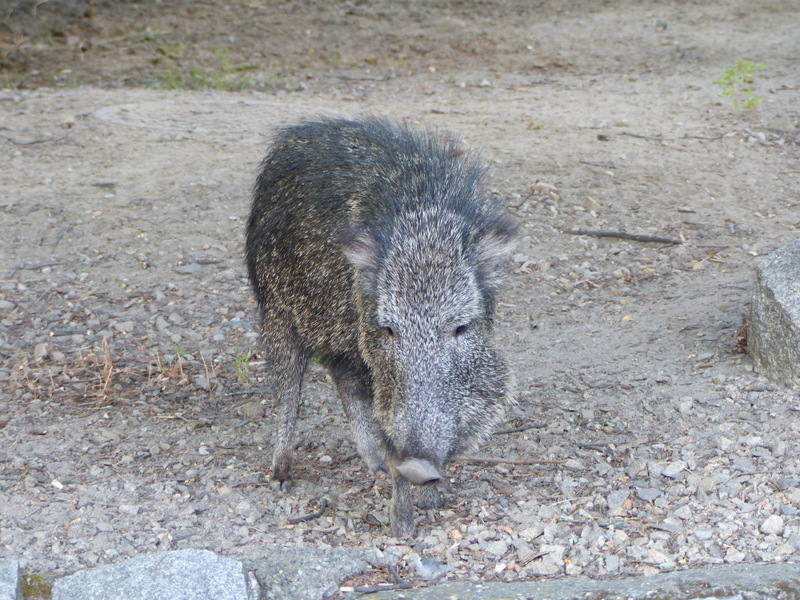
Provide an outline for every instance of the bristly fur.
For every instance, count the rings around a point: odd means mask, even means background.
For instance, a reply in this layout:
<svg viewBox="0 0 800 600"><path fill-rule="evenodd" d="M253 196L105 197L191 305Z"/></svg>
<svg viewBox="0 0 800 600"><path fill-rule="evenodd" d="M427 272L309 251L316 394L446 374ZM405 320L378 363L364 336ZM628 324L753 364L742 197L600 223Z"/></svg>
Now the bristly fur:
<svg viewBox="0 0 800 600"><path fill-rule="evenodd" d="M454 456L473 448L491 433L511 401L512 378L506 363L491 344L496 297L516 228L503 209L487 197L482 187L484 168L452 138L414 129L371 116L361 120L329 119L305 122L280 130L262 165L255 187L246 243L247 265L261 312L263 344L276 376L280 413L271 473L276 487L286 488L290 481L291 439L299 405L302 379L309 358L317 354L330 370L351 425L359 451L372 470L390 470L393 476L392 531L398 535L411 534L415 528L407 481L395 469L401 461L411 458L425 460L439 470Z"/></svg>

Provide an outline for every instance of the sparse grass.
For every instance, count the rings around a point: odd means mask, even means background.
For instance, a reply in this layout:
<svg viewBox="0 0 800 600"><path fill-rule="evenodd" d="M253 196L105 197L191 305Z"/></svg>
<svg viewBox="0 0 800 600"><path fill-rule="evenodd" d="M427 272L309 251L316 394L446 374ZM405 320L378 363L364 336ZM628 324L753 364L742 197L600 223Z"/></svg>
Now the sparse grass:
<svg viewBox="0 0 800 600"><path fill-rule="evenodd" d="M766 68L764 64L741 59L733 66L724 71L722 75L711 83L721 87L722 94L731 97L735 109L756 109L760 104L763 98L755 93L755 83L756 73Z"/></svg>
<svg viewBox="0 0 800 600"><path fill-rule="evenodd" d="M235 351L236 357L234 361L234 368L237 380L240 384L250 384L250 376L249 371L250 363L253 353L251 350L240 351L237 346Z"/></svg>
<svg viewBox="0 0 800 600"><path fill-rule="evenodd" d="M158 47L159 53L163 55L167 61L167 66L151 86L160 89L211 89L225 91L237 91L250 87L250 82L245 73L255 68L251 66L236 67L232 64L226 51L219 47L214 51L220 66L211 69L193 66L187 70L180 67L179 62L186 48L185 44L163 44Z"/></svg>

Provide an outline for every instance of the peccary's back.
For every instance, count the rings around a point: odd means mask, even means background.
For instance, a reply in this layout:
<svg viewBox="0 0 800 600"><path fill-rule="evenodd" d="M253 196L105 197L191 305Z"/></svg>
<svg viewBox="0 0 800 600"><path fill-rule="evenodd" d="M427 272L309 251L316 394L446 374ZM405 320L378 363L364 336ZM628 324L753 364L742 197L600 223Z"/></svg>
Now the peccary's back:
<svg viewBox="0 0 800 600"><path fill-rule="evenodd" d="M332 119L309 122L281 129L263 163L255 186L246 244L248 269L259 303L290 316L303 341L314 353L356 354L356 325L358 319L353 292L353 268L342 253L342 244L360 228L369 228L378 236L390 230L397 215L425 204L438 205L443 210L452 210L469 221L494 208L481 200L477 192L484 170L460 151L454 141L395 125L384 119L370 118L359 121Z"/></svg>

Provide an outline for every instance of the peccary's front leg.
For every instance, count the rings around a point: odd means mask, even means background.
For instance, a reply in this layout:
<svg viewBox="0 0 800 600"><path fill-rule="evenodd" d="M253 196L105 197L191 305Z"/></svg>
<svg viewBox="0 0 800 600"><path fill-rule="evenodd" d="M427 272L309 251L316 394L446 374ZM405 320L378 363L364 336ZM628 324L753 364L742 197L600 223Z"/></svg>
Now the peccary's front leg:
<svg viewBox="0 0 800 600"><path fill-rule="evenodd" d="M397 472L393 464L391 471L392 476L393 490L390 508L390 526L391 534L395 537L413 537L415 533L415 511L413 501L413 487L409 480Z"/></svg>
<svg viewBox="0 0 800 600"><path fill-rule="evenodd" d="M308 362L308 353L299 345L289 323L271 319L265 314L263 318L264 325L262 328L266 359L276 379L277 402L279 407L278 420L272 459L271 488L277 491L288 491L291 486L291 475L294 429L299 411L303 378Z"/></svg>
<svg viewBox="0 0 800 600"><path fill-rule="evenodd" d="M348 363L340 363L331 368L331 374L333 378L351 428L358 451L371 471L375 474L388 472L383 456L379 449L374 432L374 424L371 407L372 399L372 392L369 382L369 376L365 365L354 366Z"/></svg>

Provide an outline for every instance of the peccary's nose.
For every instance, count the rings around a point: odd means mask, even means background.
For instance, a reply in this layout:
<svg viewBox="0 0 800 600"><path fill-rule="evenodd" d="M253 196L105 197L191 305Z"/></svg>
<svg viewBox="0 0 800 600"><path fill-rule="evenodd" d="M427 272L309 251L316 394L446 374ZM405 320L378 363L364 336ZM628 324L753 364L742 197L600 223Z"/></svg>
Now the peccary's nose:
<svg viewBox="0 0 800 600"><path fill-rule="evenodd" d="M415 458L404 460L397 468L398 472L415 485L422 485L434 483L441 480L442 476L439 472L429 461Z"/></svg>

